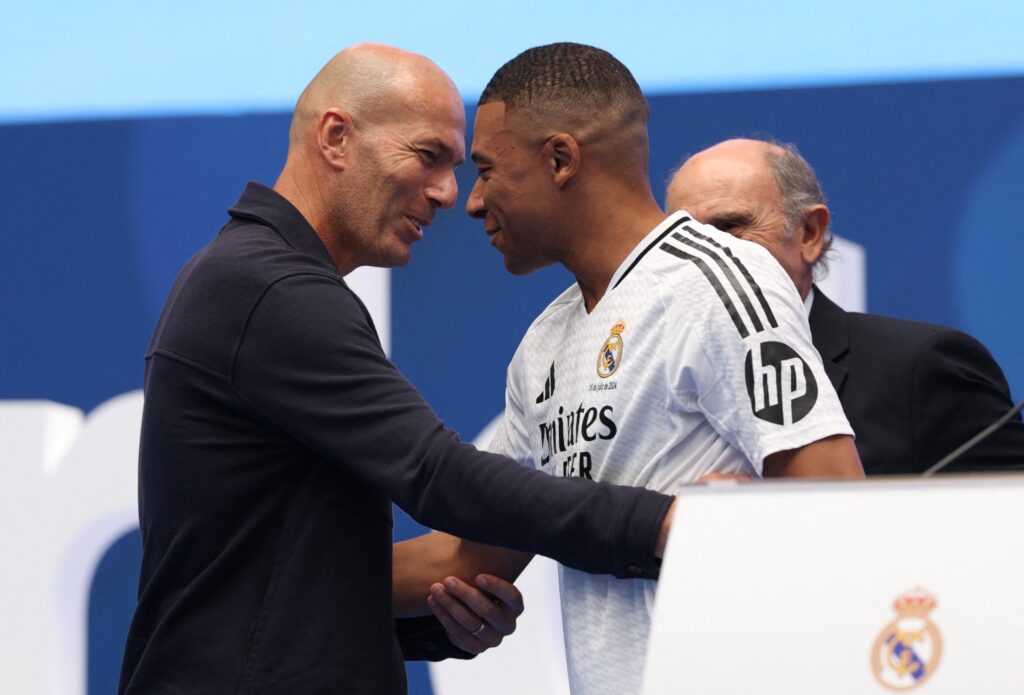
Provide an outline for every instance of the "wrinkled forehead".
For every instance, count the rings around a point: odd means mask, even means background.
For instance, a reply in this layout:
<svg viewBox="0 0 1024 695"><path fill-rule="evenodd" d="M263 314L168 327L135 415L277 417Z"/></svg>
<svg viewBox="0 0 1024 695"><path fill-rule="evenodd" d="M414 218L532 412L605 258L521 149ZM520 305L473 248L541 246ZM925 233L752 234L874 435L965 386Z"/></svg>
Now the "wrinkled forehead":
<svg viewBox="0 0 1024 695"><path fill-rule="evenodd" d="M465 141L466 123L465 106L456 92L445 97L434 100L423 112L425 122L429 124L429 129L434 131L434 136L445 141L446 146L456 152L460 161L465 157Z"/></svg>
<svg viewBox="0 0 1024 695"><path fill-rule="evenodd" d="M445 81L438 84L428 84L411 95L414 100L418 100L416 107L440 121L449 122L465 130L466 121L464 104L459 93L450 82Z"/></svg>
<svg viewBox="0 0 1024 695"><path fill-rule="evenodd" d="M383 117L390 128L409 140L435 140L454 153L460 161L464 158L466 120L464 103L453 86L448 90L445 85L431 85L427 83L420 89L404 90L392 102Z"/></svg>
<svg viewBox="0 0 1024 695"><path fill-rule="evenodd" d="M722 181L713 179L705 175L701 166L692 159L684 163L669 182L666 193L666 206L670 211L684 209L696 216L700 217L705 206L713 199L721 197L728 192L724 188Z"/></svg>
<svg viewBox="0 0 1024 695"><path fill-rule="evenodd" d="M388 106L410 115L423 115L442 121L456 122L465 128L465 109L460 95L455 86L447 76L439 70L427 71L421 70L406 72L396 79L394 84L388 91L390 97Z"/></svg>
<svg viewBox="0 0 1024 695"><path fill-rule="evenodd" d="M715 156L708 153L701 153L693 157L684 164L670 183L667 197L682 206L737 205L750 206L775 205L777 196L774 181L767 166L745 157Z"/></svg>

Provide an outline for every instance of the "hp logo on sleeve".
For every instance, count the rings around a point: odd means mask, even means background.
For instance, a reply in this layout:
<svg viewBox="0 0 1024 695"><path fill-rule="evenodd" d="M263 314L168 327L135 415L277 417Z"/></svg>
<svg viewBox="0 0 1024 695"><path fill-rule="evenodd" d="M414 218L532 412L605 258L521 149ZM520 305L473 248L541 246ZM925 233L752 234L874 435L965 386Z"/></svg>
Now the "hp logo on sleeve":
<svg viewBox="0 0 1024 695"><path fill-rule="evenodd" d="M799 421L809 413L816 402L818 390L814 376L809 367L799 355L786 344L768 341L750 350L747 355L745 365L746 385L755 417L780 425L788 425Z"/></svg>

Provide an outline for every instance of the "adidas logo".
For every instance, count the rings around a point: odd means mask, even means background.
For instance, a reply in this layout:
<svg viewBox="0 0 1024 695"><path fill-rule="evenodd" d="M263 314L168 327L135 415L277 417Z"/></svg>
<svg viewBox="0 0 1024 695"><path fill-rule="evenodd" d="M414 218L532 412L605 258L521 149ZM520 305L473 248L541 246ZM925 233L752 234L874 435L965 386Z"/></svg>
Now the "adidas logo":
<svg viewBox="0 0 1024 695"><path fill-rule="evenodd" d="M536 399L536 403L540 404L549 399L554 394L555 388L555 367L554 362L551 363L549 375L545 382L544 389Z"/></svg>

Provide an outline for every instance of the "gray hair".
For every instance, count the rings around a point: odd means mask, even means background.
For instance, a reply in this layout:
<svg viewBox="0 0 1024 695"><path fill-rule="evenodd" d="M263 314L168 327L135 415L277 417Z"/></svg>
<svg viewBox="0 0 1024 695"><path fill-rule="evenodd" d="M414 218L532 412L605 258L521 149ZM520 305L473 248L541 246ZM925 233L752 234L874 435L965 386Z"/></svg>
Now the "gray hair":
<svg viewBox="0 0 1024 695"><path fill-rule="evenodd" d="M799 152L795 144L780 142L768 139L761 141L774 147L765 147L766 161L779 189L782 209L786 225L786 237L791 238L799 226L803 223L805 211L808 207L819 204L825 205L826 201L816 174L810 165ZM815 264L814 271L817 278L824 277L828 270L828 258L830 254L833 239L830 231L827 229L822 252Z"/></svg>

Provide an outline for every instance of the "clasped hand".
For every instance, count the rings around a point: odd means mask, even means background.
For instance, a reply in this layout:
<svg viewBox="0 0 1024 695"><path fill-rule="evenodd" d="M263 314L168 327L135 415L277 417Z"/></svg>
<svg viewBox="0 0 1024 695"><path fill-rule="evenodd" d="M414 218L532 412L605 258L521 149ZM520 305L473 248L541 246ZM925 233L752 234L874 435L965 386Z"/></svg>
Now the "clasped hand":
<svg viewBox="0 0 1024 695"><path fill-rule="evenodd" d="M517 618L523 613L524 605L522 594L511 582L489 574L478 574L474 586L452 575L442 581L432 585L427 600L428 606L444 627L449 638L455 646L469 653L478 654L500 644L504 638L515 631Z"/></svg>

